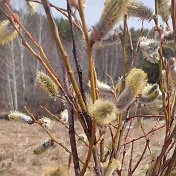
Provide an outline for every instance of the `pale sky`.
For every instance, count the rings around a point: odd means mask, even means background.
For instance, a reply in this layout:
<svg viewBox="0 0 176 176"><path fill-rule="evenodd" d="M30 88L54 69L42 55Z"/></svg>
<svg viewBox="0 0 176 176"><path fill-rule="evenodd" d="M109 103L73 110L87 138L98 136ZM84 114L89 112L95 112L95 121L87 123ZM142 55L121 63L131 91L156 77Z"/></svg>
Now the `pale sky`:
<svg viewBox="0 0 176 176"><path fill-rule="evenodd" d="M85 15L87 24L90 29L91 27L91 26L95 25L98 21L100 17L102 10L103 9L105 0L87 0L86 4ZM141 22L138 18L134 18L129 20L128 21L129 28L133 27L136 28L140 28L141 26ZM66 0L50 0L51 3L55 4L55 5L66 9ZM151 8L154 9L154 4L155 0L141 0L142 2ZM12 1L15 5L19 7L24 8L23 3L24 5L25 0L12 0ZM148 22L144 22L144 27L147 28L151 28L154 26L154 22L153 21L149 23ZM59 17L61 17L60 13L55 10L53 10L53 12L54 16ZM160 24L163 25L165 24L160 20ZM42 7L40 6L39 8L41 9Z"/></svg>
<svg viewBox="0 0 176 176"><path fill-rule="evenodd" d="M102 10L103 9L105 0L87 0L86 3L85 15L87 24L89 28L90 27L93 26L97 22L100 17ZM140 28L141 26L141 21L138 19L136 18L132 20L127 21L129 22L129 27ZM50 0L51 3L55 3L57 5L61 7L66 8L66 0ZM154 1L156 0L142 0L143 3L154 9ZM153 27L153 24L150 24L146 22L144 25L145 27L149 28ZM55 15L58 16L59 16L58 12L54 12Z"/></svg>

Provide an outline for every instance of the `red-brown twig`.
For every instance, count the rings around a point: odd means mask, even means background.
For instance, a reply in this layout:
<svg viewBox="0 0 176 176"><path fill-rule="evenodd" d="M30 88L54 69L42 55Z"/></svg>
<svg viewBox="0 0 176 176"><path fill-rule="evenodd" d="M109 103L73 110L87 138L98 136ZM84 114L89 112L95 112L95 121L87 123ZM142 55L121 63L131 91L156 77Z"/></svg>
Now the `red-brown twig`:
<svg viewBox="0 0 176 176"><path fill-rule="evenodd" d="M138 167L144 156L144 154L145 154L150 141L148 140L146 140L146 144L142 153L139 159L134 167L131 172L131 175L133 175L133 174Z"/></svg>
<svg viewBox="0 0 176 176"><path fill-rule="evenodd" d="M129 143L134 142L143 138L144 138L150 134L161 129L165 127L165 125L161 126L157 128L151 130L150 132L146 133L147 134L134 139L123 144L122 143L122 147L124 145L131 144Z"/></svg>

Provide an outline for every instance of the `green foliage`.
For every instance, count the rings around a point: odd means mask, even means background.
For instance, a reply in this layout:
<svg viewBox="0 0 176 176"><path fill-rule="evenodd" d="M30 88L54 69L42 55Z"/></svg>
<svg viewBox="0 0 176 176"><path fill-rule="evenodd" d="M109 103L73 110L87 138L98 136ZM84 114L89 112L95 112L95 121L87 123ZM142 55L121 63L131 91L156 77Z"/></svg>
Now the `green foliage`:
<svg viewBox="0 0 176 176"><path fill-rule="evenodd" d="M59 30L59 33L62 39L64 39L68 41L71 41L71 31L70 26L68 20L65 19L61 17L62 18L56 18L55 20Z"/></svg>
<svg viewBox="0 0 176 176"><path fill-rule="evenodd" d="M173 57L174 57L174 50L171 48L163 48L163 56L167 59Z"/></svg>

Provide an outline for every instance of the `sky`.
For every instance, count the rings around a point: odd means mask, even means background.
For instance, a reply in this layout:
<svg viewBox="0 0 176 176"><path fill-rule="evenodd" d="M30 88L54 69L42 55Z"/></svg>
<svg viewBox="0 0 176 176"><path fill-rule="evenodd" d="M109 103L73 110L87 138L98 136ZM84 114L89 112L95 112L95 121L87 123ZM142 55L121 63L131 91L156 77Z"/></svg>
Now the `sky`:
<svg viewBox="0 0 176 176"><path fill-rule="evenodd" d="M101 15L101 13L103 9L105 0L87 0L86 3L85 14L87 26L90 28L97 23ZM128 24L129 28L133 27L136 29L141 28L141 20L137 19L139 18L133 18L135 19L130 19L128 20ZM65 8L66 10L66 0L48 0L52 3L59 7ZM142 2L151 8L154 9L154 4L155 0L141 0ZM24 8L23 3L24 5L25 0L12 0L16 6L23 8ZM144 22L144 27L147 28L151 29L154 25L154 23L153 21L149 23L148 22ZM62 15L58 12L55 10L53 10L53 13L55 17L61 17ZM160 19L160 24L164 25L164 24ZM40 6L39 8L41 9L42 7ZM121 24L123 23L119 23L119 25Z"/></svg>
<svg viewBox="0 0 176 176"><path fill-rule="evenodd" d="M89 28L98 22L99 18L100 18L102 10L103 10L105 0L87 0L86 3L86 7L85 12L86 22ZM138 19L136 18L132 20L128 20L128 23L129 27L140 28L141 26L141 21ZM50 2L55 4L60 7L66 8L66 0L50 0ZM142 2L153 9L154 9L154 0L141 0ZM144 27L148 28L152 28L154 24L146 22L144 24ZM59 12L54 11L55 16L61 16L57 13Z"/></svg>

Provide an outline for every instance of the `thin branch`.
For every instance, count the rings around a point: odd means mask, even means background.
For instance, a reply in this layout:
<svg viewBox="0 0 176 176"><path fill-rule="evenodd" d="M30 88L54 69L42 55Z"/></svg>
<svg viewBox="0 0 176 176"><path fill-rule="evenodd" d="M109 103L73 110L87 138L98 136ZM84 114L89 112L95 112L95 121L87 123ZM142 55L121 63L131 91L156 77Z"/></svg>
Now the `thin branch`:
<svg viewBox="0 0 176 176"><path fill-rule="evenodd" d="M87 111L83 98L81 94L75 77L72 70L69 58L63 46L60 38L58 29L52 14L48 0L42 0L43 4L43 6L45 10L47 16L51 31L52 31L53 37L56 43L57 48L59 49L65 64L67 71L72 82L73 87L76 94L78 98L78 101L80 105L83 112L87 112Z"/></svg>
<svg viewBox="0 0 176 176"><path fill-rule="evenodd" d="M162 126L161 126L157 128L151 130L150 132L146 133L146 135L141 136L130 141L126 142L123 144L122 143L122 147L124 145L131 144L129 143L134 142L143 138L144 138L150 134L161 129L165 127L165 125L164 125Z"/></svg>
<svg viewBox="0 0 176 176"><path fill-rule="evenodd" d="M78 157L77 146L75 136L75 130L74 119L73 114L73 110L68 104L68 115L69 129L70 145L71 147L73 159L75 174L77 176L81 175L80 174L80 167L78 158L80 157Z"/></svg>
<svg viewBox="0 0 176 176"><path fill-rule="evenodd" d="M138 161L131 172L131 175L133 175L133 174L138 167L144 156L144 154L145 154L150 141L148 140L146 140L146 144L144 149Z"/></svg>

